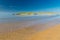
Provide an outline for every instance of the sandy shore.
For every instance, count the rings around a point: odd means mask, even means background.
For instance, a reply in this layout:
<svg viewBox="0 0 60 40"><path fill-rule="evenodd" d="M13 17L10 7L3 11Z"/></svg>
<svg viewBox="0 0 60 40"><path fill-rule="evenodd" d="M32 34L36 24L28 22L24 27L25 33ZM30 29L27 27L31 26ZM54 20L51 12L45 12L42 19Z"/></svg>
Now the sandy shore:
<svg viewBox="0 0 60 40"><path fill-rule="evenodd" d="M32 21L26 22L22 22L8 23L1 23L0 26L0 40L51 40L49 39L54 40L59 40L60 38L59 39L60 35L60 31L59 33L60 29L60 22L59 24L60 19L55 19L57 20L54 20L47 22L43 24L41 23L35 24L34 25Z"/></svg>
<svg viewBox="0 0 60 40"><path fill-rule="evenodd" d="M43 31L39 31L37 32L34 28L30 27L17 30L13 32L7 33L2 35L1 33L0 36L0 40L59 40L60 38L60 24L56 25L51 27L53 28L49 28Z"/></svg>

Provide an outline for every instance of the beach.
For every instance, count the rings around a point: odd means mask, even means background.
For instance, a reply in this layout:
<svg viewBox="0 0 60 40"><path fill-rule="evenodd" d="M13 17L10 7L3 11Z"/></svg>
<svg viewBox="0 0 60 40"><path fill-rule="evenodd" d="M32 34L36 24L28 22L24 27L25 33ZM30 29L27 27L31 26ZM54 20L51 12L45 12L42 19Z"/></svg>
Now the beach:
<svg viewBox="0 0 60 40"><path fill-rule="evenodd" d="M60 40L60 0L0 0L0 40Z"/></svg>
<svg viewBox="0 0 60 40"><path fill-rule="evenodd" d="M59 26L60 26L59 24L60 24L60 20L59 17L54 17L50 19L50 18L47 18L43 20L40 19L40 20L29 20L29 21L22 21L22 22L7 22L7 23L0 23L0 40L50 40L51 39L51 40L57 39L58 36L60 35L59 32L60 31L60 27ZM53 34L55 34L53 35ZM58 34L59 34L59 35ZM55 36L54 36L55 35ZM56 36L57 36L57 37ZM58 40L59 40L59 39Z"/></svg>

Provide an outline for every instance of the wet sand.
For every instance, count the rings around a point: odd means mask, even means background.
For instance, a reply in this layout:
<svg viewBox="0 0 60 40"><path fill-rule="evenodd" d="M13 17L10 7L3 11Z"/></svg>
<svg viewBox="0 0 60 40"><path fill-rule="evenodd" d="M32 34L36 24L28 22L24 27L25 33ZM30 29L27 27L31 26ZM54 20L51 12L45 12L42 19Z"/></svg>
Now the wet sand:
<svg viewBox="0 0 60 40"><path fill-rule="evenodd" d="M20 29L13 32L7 33L2 35L1 33L0 36L0 40L60 40L60 24L56 25L51 27L53 28L49 28L43 31L38 31L38 32L33 28L32 27L26 28L20 30Z"/></svg>
<svg viewBox="0 0 60 40"><path fill-rule="evenodd" d="M43 24L40 23L32 25L31 23L33 21L28 22L24 22L20 23L21 22L11 23L4 23L0 24L1 28L0 29L0 40L60 40L59 36L60 38L60 22L59 24L60 19L56 19L54 20L53 20ZM31 25L26 25L30 23ZM21 27L20 28L20 26L21 26Z"/></svg>

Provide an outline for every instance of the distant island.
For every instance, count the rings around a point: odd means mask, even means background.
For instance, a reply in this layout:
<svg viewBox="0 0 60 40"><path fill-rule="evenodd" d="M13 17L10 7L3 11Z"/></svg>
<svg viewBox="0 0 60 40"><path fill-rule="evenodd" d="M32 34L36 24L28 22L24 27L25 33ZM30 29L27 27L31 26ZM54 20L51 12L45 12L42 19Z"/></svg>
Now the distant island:
<svg viewBox="0 0 60 40"><path fill-rule="evenodd" d="M53 12L19 12L15 14L12 15L21 16L37 16L48 15L49 16L57 14Z"/></svg>

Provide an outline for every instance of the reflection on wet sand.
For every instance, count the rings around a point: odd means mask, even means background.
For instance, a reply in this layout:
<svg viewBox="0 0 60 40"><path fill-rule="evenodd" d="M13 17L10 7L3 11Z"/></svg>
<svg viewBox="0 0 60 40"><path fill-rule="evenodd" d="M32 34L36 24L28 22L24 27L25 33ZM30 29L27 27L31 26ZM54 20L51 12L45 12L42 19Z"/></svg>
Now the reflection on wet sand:
<svg viewBox="0 0 60 40"><path fill-rule="evenodd" d="M42 31L40 31L36 32L38 31L33 28L31 27L33 26L26 28L20 29L13 31L15 32L11 32L4 34L0 34L0 40L51 40L49 39L54 40L59 40L60 38L59 39L60 35L60 31L59 33L60 29L60 23L59 25L51 26L54 28L49 28L49 29Z"/></svg>
<svg viewBox="0 0 60 40"><path fill-rule="evenodd" d="M0 27L0 40L50 40L51 39L51 40L59 40L59 38L58 37L60 37L60 32L59 32L60 31L60 25L59 25L60 23L59 23L60 22L60 19L58 18L57 19L51 20L45 23L40 23L38 20L39 23L36 24L33 24L33 23L35 23L36 21L33 22L33 21L28 21L28 22L2 23L0 24L1 27ZM32 24L33 24L33 25Z"/></svg>

